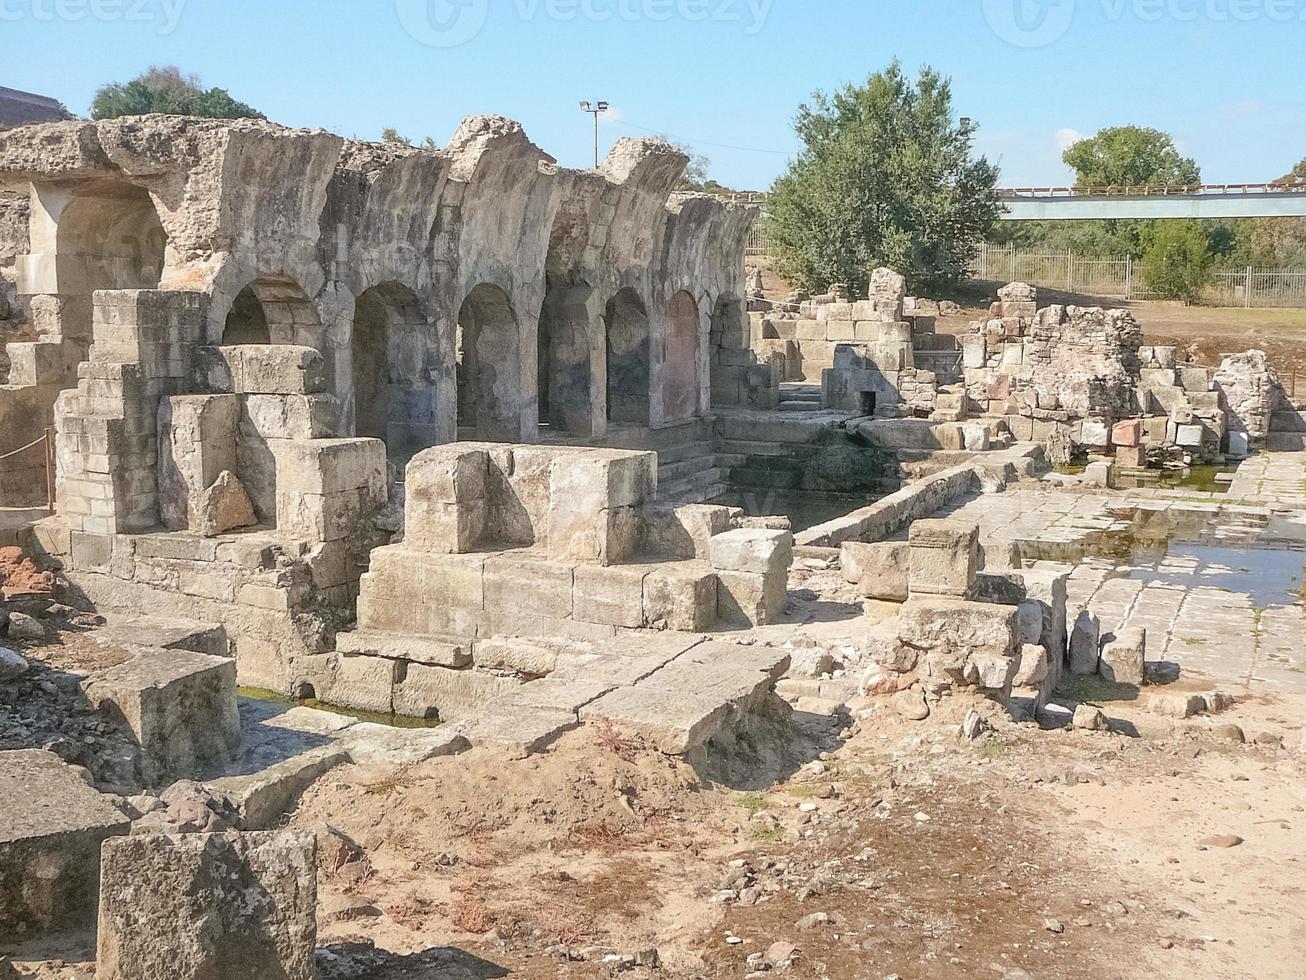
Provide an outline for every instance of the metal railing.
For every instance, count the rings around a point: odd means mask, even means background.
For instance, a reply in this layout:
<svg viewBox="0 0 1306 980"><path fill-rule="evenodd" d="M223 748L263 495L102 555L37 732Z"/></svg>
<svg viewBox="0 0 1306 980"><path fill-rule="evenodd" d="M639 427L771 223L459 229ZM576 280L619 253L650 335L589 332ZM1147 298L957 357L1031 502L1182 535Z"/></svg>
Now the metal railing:
<svg viewBox="0 0 1306 980"><path fill-rule="evenodd" d="M1067 187L1022 187L997 189L998 196L1003 199L1084 197L1156 197L1306 193L1306 181L1301 182L1171 185L1154 186L1142 185L1091 185Z"/></svg>
<svg viewBox="0 0 1306 980"><path fill-rule="evenodd" d="M1132 258L1087 258L1070 252L1056 253L1021 252L1013 248L997 248L983 244L977 251L969 271L973 279L1007 282L1020 281L1042 288L1128 300L1149 298L1155 295L1148 291ZM1215 270L1211 283L1203 293L1202 301L1210 305L1252 308L1306 308L1306 270L1241 268Z"/></svg>

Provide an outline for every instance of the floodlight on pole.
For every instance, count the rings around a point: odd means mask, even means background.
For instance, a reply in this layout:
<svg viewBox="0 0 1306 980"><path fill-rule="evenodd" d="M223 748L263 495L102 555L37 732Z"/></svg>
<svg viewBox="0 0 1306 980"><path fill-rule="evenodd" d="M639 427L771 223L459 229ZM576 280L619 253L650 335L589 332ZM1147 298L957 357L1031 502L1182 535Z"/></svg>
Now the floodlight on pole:
<svg viewBox="0 0 1306 980"><path fill-rule="evenodd" d="M609 103L605 101L596 101L592 103L588 100L580 101L580 107L582 111L593 115L594 119L594 168L598 169L600 164L599 155L599 116L610 108Z"/></svg>

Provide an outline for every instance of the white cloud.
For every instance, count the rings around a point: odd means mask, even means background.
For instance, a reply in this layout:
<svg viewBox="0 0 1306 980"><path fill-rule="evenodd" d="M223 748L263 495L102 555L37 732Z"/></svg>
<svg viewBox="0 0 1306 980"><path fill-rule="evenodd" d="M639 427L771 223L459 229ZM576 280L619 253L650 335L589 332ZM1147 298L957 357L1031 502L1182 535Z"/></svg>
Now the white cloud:
<svg viewBox="0 0 1306 980"><path fill-rule="evenodd" d="M1077 142L1081 141L1085 138L1084 134L1072 128L1062 128L1056 131L1056 143L1058 154L1062 154Z"/></svg>
<svg viewBox="0 0 1306 980"><path fill-rule="evenodd" d="M625 117L624 111L619 107L611 106L599 116L601 124L613 124L621 122Z"/></svg>

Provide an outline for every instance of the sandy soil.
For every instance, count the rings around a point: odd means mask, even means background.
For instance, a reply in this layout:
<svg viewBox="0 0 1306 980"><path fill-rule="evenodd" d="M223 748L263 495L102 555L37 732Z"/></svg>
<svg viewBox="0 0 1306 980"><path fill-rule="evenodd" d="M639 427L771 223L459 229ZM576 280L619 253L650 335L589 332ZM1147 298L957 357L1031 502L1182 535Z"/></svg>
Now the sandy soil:
<svg viewBox="0 0 1306 980"><path fill-rule="evenodd" d="M1215 725L1240 722L1248 734L1300 740L1300 705L1253 703L1223 717L1179 726L1108 706L1123 734L1067 732L1008 725L978 745L962 742L950 725L905 723L878 706L825 758L765 791L745 793L706 783L689 768L607 735L581 730L543 757L510 764L487 752L429 762L396 775L354 768L339 771L307 796L292 822L321 829L323 821L358 842L365 856L330 870L322 880L322 943L331 950L330 978L611 976L605 959L657 949L661 970L631 967L629 976L742 977L758 969L749 959L791 945L798 951L785 975L798 977L1093 978L1121 976L1298 977L1305 932L1306 764L1278 744L1241 745L1213 733ZM1235 848L1202 843L1220 834L1243 839Z"/></svg>

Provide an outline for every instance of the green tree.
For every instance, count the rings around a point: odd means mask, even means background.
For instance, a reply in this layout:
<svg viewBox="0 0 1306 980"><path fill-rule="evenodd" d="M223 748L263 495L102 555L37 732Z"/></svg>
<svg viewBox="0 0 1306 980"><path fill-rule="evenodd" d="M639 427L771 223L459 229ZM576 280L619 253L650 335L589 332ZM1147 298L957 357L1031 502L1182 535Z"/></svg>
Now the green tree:
<svg viewBox="0 0 1306 980"><path fill-rule="evenodd" d="M950 82L927 66L912 83L896 60L886 71L872 75L863 86L848 85L832 94L818 93L800 108L794 126L805 147L771 189L765 233L775 250L781 275L809 289L822 289L836 281L864 290L874 266L890 266L904 274L913 286L960 280L976 246L993 226L1001 210L995 191L998 171L984 157L974 158L971 145L976 128L969 120L954 121Z"/></svg>
<svg viewBox="0 0 1306 980"><path fill-rule="evenodd" d="M1180 219L1155 221L1148 231L1146 246L1141 269L1144 282L1160 298L1196 302L1205 286L1210 283L1213 258L1206 233L1199 223Z"/></svg>
<svg viewBox="0 0 1306 980"><path fill-rule="evenodd" d="M410 147L415 145L411 140L403 136L393 127L387 127L382 131L381 140L383 143L400 145ZM432 138L426 136L421 145L421 149L432 150L437 150L438 146Z"/></svg>
<svg viewBox="0 0 1306 980"><path fill-rule="evenodd" d="M1198 184L1201 179L1200 170L1193 159L1181 156L1171 136L1158 130L1133 126L1102 129L1093 137L1076 142L1063 153L1063 161L1077 173L1077 186L1164 186Z"/></svg>
<svg viewBox="0 0 1306 980"><path fill-rule="evenodd" d="M1274 183L1294 184L1306 182L1306 158L1304 158L1289 172Z"/></svg>
<svg viewBox="0 0 1306 980"><path fill-rule="evenodd" d="M198 75L182 73L176 66L150 67L145 73L125 83L109 83L96 92L91 109L92 118L98 120L153 113L221 118L265 118L262 114L245 103L237 101L223 88L204 89Z"/></svg>

